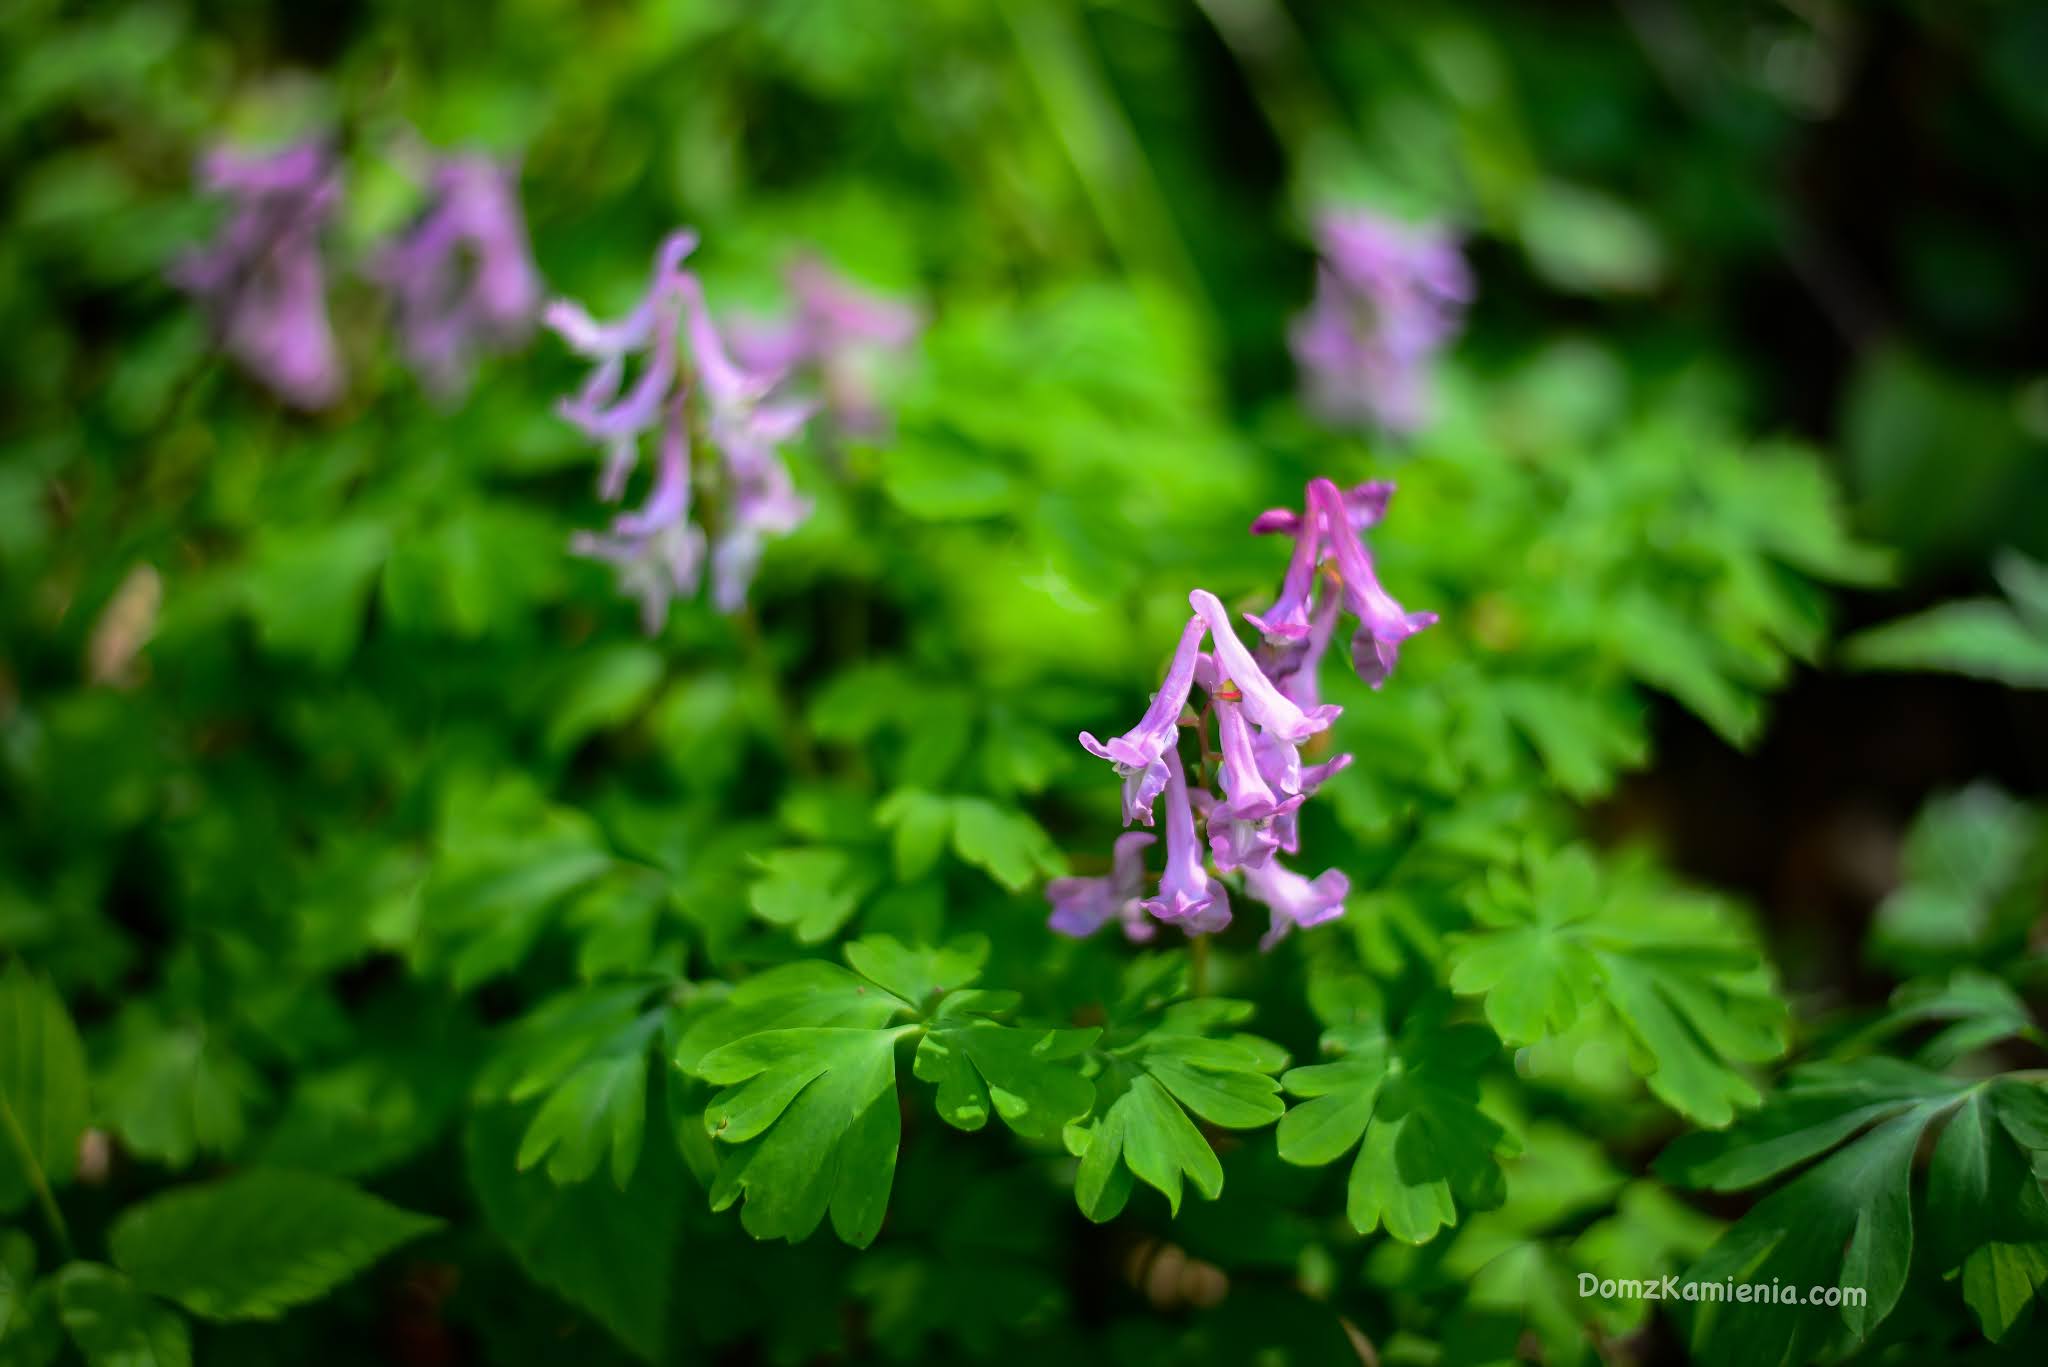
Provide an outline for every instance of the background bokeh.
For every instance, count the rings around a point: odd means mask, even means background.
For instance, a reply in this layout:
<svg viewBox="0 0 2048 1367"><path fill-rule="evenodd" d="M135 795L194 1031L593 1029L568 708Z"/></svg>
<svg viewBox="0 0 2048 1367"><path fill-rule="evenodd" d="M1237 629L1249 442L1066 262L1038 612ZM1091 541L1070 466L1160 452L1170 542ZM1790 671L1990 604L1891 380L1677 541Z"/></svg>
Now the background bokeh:
<svg viewBox="0 0 2048 1367"><path fill-rule="evenodd" d="M864 927L958 929L1003 915L996 953L1039 954L1038 878L1106 850L1114 796L1063 737L1131 710L1195 582L1242 597L1277 575L1279 553L1239 533L1313 473L1401 480L1382 559L1405 602L1445 613L1384 693L1344 692L1360 762L1325 819L1356 885L1386 884L1351 917L1367 965L1400 962L1403 918L1527 826L1649 847L1676 873L1746 899L1794 1009L1811 1018L1881 1002L1903 974L1861 946L1927 797L1985 779L2024 799L2048 790L2045 695L1980 679L1850 670L1826 640L1992 587L2001 549L2048 558L2048 6L1983 0L1352 4L1291 0L513 0L489 5L13 2L0 26L0 946L52 977L84 1031L123 1160L77 1198L82 1231L173 1173L261 1159L365 1178L456 1225L427 1256L282 1325L209 1329L204 1359L456 1362L615 1351L540 1300L443 1194L488 1135L452 1121L500 1027L570 980L780 958L742 894L746 855L779 843L868 839L879 788L859 745L901 785L986 794L1033 813L966 859L989 872L946 904L866 906ZM744 623L692 604L651 644L603 568L565 554L571 531L600 523L590 452L553 412L580 369L552 336L491 360L459 401L424 394L390 344L385 302L357 270L336 266L330 299L351 382L332 410L293 415L223 360L166 269L221 217L192 177L204 148L331 138L348 186L333 256L358 261L420 205L392 150L411 139L511 157L548 292L623 311L665 232L694 225L708 293L734 315L778 307L783 266L803 250L925 311L929 327L891 392L890 437L805 457L814 520L770 551ZM1058 1230L1037 1191L942 1148L897 1197L906 1239L854 1263L829 1241L754 1250L689 1199L690 1326L653 1339L689 1361L915 1360L934 1343L1037 1354L1146 1300L1142 1242ZM1302 411L1286 330L1313 288L1315 212L1355 203L1456 229L1479 284L1464 334L1439 365L1434 423L1401 442L1324 430ZM671 892L572 909L503 875L509 851L601 846L662 872ZM1237 1329L1100 1329L1159 1360L1239 1362ZM965 1186L1017 1238L944 1271L949 1193ZM1671 1130L1630 1110L1616 1161L1639 1167ZM1452 812L1470 820L1415 872L1403 841ZM1003 1307L978 1328L929 1309L950 1294ZM637 1301L597 1313L631 1347L651 1313ZM1668 1331L1636 1327L1641 1357L1677 1352ZM1256 1272L1233 1299L1245 1323L1262 1315ZM106 644L111 610L143 614Z"/></svg>

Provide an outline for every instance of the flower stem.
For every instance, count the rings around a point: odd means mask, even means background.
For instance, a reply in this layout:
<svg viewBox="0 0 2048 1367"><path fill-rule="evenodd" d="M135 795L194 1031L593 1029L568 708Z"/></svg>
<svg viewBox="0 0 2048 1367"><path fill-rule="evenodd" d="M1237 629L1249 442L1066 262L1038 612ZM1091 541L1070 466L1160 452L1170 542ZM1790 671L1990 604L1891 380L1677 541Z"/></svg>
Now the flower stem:
<svg viewBox="0 0 2048 1367"><path fill-rule="evenodd" d="M1209 935L1197 934L1191 937L1190 996L1206 996L1209 958Z"/></svg>

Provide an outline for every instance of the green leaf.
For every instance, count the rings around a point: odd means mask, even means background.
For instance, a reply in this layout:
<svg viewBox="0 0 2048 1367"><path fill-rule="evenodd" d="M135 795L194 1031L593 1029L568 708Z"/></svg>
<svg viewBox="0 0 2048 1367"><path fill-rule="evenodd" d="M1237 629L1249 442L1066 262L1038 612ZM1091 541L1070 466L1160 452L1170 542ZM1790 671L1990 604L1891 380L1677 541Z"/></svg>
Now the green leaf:
<svg viewBox="0 0 2048 1367"><path fill-rule="evenodd" d="M892 832L892 852L898 881L907 883L921 878L934 867L953 829L953 804L947 799L913 788L899 788L876 809L876 823Z"/></svg>
<svg viewBox="0 0 2048 1367"><path fill-rule="evenodd" d="M1015 894L1065 871L1065 863L1047 833L1025 813L978 798L956 798L952 800L954 849L962 860L984 870L1007 890Z"/></svg>
<svg viewBox="0 0 2048 1367"><path fill-rule="evenodd" d="M744 1196L742 1224L754 1237L799 1241L809 1236L829 1211L835 1231L846 1243L865 1248L879 1231L892 1183L900 1130L894 1058L895 1041L911 1029L805 1028L766 1031L723 1046L699 1058L693 1072L723 1088L705 1112L705 1126L713 1138L735 1147L722 1161L712 1207L722 1210Z"/></svg>
<svg viewBox="0 0 2048 1367"><path fill-rule="evenodd" d="M1050 1029L1008 1026L966 1016L960 999L987 995L956 992L941 1006L938 1021L920 1042L913 1064L916 1077L938 1085L937 1107L942 1118L959 1129L971 1131L982 1129L993 1110L1018 1134L1034 1138L1050 1135L1087 1114L1094 1104L1094 1087L1074 1064L1099 1037L1099 1029Z"/></svg>
<svg viewBox="0 0 2048 1367"><path fill-rule="evenodd" d="M1856 1288L1864 1294L1860 1303L1839 1305L1771 1305L1767 1311L1715 1302L1698 1305L1691 1318L1690 1339L1694 1352L1717 1361L1771 1363L1812 1361L1832 1344L1861 1342L1893 1310L1903 1289L1911 1259L1913 1236L1908 1184L1914 1152L1939 1105L1919 1105L1885 1121L1760 1202L1709 1249L1687 1274L1691 1281Z"/></svg>
<svg viewBox="0 0 2048 1367"><path fill-rule="evenodd" d="M64 1325L89 1367L188 1367L192 1360L189 1326L180 1314L139 1291L128 1278L98 1263L73 1263L60 1271L56 1279L58 1307Z"/></svg>
<svg viewBox="0 0 2048 1367"><path fill-rule="evenodd" d="M623 1192L602 1181L560 1186L540 1174L518 1172L514 1157L529 1120L515 1107L487 1107L473 1113L465 1133L465 1160L469 1180L491 1230L508 1246L528 1276L591 1315L632 1352L650 1362L663 1360L678 1261L684 1185L674 1146L666 1142L650 1145Z"/></svg>
<svg viewBox="0 0 2048 1367"><path fill-rule="evenodd" d="M204 1318L220 1320L271 1319L287 1308L318 1298L397 1247L439 1226L439 1220L401 1210L334 1178L278 1171L253 1171L206 1185L177 1188L127 1209L108 1235L114 1262L146 1291L177 1301Z"/></svg>
<svg viewBox="0 0 2048 1367"><path fill-rule="evenodd" d="M1858 668L1876 670L1933 670L1992 680L2017 688L2048 688L2048 626L2024 618L2004 603L1989 598L1948 602L1918 614L1864 631L1849 638L1842 647L1845 659Z"/></svg>
<svg viewBox="0 0 2048 1367"><path fill-rule="evenodd" d="M1597 1003L1626 1029L1636 1066L1658 1098L1704 1125L1725 1125L1738 1107L1754 1105L1760 1096L1738 1065L1768 1061L1784 1051L1785 1013L1755 942L1724 906L1710 898L1669 888L1637 865L1604 872L1581 846L1528 856L1523 880L1497 869L1472 907L1480 929L1451 938L1449 960L1452 991L1483 998L1489 1022L1508 1044L1530 1044L1569 1029Z"/></svg>
<svg viewBox="0 0 2048 1367"><path fill-rule="evenodd" d="M79 1137L88 1122L87 1069L83 1045L55 989L15 961L0 976L0 1213L10 1212L27 1202L39 1184L60 1185L69 1179L75 1168Z"/></svg>
<svg viewBox="0 0 2048 1367"><path fill-rule="evenodd" d="M960 936L941 947L907 947L889 935L872 934L846 945L844 952L849 963L864 976L915 1007L929 1004L936 998L977 980L990 953L987 937L976 934Z"/></svg>
<svg viewBox="0 0 2048 1367"><path fill-rule="evenodd" d="M365 617L369 593L390 544L389 530L383 523L361 517L323 525L273 529L261 536L241 577L244 600L265 649L281 655L302 657L321 667L334 669L353 652Z"/></svg>
<svg viewBox="0 0 2048 1367"><path fill-rule="evenodd" d="M1085 1125L1069 1125L1063 1133L1068 1149L1082 1158L1076 1181L1076 1201L1086 1217L1099 1222L1115 1217L1129 1198L1134 1177L1164 1194L1173 1213L1179 1212L1184 1178L1207 1200L1219 1196L1224 1178L1221 1164L1189 1113L1219 1128L1246 1129L1270 1124L1285 1112L1278 1085L1267 1072L1285 1053L1257 1037L1211 1038L1198 1031L1242 1021L1250 1009L1243 1003L1209 999L1166 1009L1150 1027L1108 1050L1108 1063L1097 1080L1096 1116ZM1186 989L1182 956L1165 955L1135 962L1126 975L1126 993L1115 1020L1153 1013L1163 997Z"/></svg>
<svg viewBox="0 0 2048 1367"><path fill-rule="evenodd" d="M1595 189L1553 180L1540 183L1521 204L1518 232L1533 268L1552 285L1574 293L1643 293L1655 287L1665 270L1665 249L1651 222L1622 201Z"/></svg>
<svg viewBox="0 0 2048 1367"><path fill-rule="evenodd" d="M202 1026L178 1026L167 1023L153 1010L139 1007L122 1019L122 1046L106 1069L99 1091L109 1124L133 1153L177 1169L187 1167L199 1153L228 1154L239 1148L246 1130L246 1104L263 1096L262 1080L248 1064L227 1049L225 1041Z"/></svg>
<svg viewBox="0 0 2048 1367"><path fill-rule="evenodd" d="M1513 1148L1504 1129L1478 1108L1478 1076L1498 1056L1499 1044L1491 1033L1477 1026L1445 1026L1433 1012L1414 1018L1398 1041L1374 1030L1357 1030L1342 1041L1349 1052L1340 1061L1291 1069L1281 1081L1289 1093L1308 1099L1289 1110L1278 1126L1279 1155L1286 1161L1307 1166L1327 1165L1357 1147L1348 1189L1347 1215L1360 1234L1381 1227L1403 1243L1422 1244L1459 1220L1459 1210L1483 1210L1499 1205L1505 1192L1499 1157Z"/></svg>
<svg viewBox="0 0 2048 1367"><path fill-rule="evenodd" d="M1879 1056L1844 1062L1820 1062L1794 1068L1761 1108L1726 1130L1690 1133L1672 1144L1657 1160L1658 1173L1682 1185L1725 1192L1747 1188L1823 1154L1866 1127L1929 1102L1938 1103L1956 1095L1962 1086L1908 1063Z"/></svg>
<svg viewBox="0 0 2048 1367"><path fill-rule="evenodd" d="M2037 893L2048 863L2048 822L2041 813L1985 783L1929 799L1914 819L1903 849L1901 883L1878 907L1873 936L1873 949L1883 961L1916 973L1945 963L1978 962L1990 966L2021 943L2038 912Z"/></svg>
<svg viewBox="0 0 2048 1367"><path fill-rule="evenodd" d="M755 858L764 875L751 884L748 893L749 906L764 920L790 929L800 943L815 944L831 938L856 911L863 889L852 876L850 860L841 851L825 848L778 850Z"/></svg>
<svg viewBox="0 0 2048 1367"><path fill-rule="evenodd" d="M640 1159L646 1117L648 1060L641 1050L586 1061L558 1085L534 1117L523 1138L517 1156L517 1167L523 1172L547 1157L547 1175L558 1184L579 1182L591 1177L609 1149L611 1181L624 1191Z"/></svg>
<svg viewBox="0 0 2048 1367"><path fill-rule="evenodd" d="M1934 1149L1928 1169L1927 1207L1929 1245L1938 1269L1946 1275L1960 1269L1970 1254L1985 1243L2024 1244L2048 1241L2048 1199L2031 1165L2029 1153L1999 1119L1999 1090L2025 1087L2023 1083L2001 1080L1973 1089L1950 1114Z"/></svg>
<svg viewBox="0 0 2048 1367"><path fill-rule="evenodd" d="M643 642L612 643L572 660L560 685L549 696L546 707L548 719L544 742L548 754L561 757L590 735L628 720L644 706L661 680L665 664L659 652Z"/></svg>
<svg viewBox="0 0 2048 1367"><path fill-rule="evenodd" d="M1962 1280L1964 1300L1975 1313L1986 1337L2000 1343L2048 1288L2048 1242L2013 1244L1992 1242L1975 1249L1963 1263Z"/></svg>
<svg viewBox="0 0 2048 1367"><path fill-rule="evenodd" d="M767 1030L806 1027L879 1028L893 1016L910 1011L910 1003L847 969L824 961L810 960L780 966L740 983L721 1007L692 1023L679 1038L673 1056L678 1068L694 1073L703 1056L724 1045Z"/></svg>

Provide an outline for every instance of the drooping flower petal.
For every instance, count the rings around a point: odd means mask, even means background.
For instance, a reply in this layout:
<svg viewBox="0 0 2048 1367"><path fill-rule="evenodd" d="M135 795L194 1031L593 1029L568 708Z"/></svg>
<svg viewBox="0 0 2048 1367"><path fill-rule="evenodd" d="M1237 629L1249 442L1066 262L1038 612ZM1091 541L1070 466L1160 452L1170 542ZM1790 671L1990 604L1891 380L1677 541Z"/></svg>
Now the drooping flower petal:
<svg viewBox="0 0 2048 1367"><path fill-rule="evenodd" d="M732 338L733 351L743 363L759 371L782 373L801 372L817 384L833 422L842 430L865 435L880 431L884 421L877 395L877 370L888 354L909 347L923 322L917 309L857 287L815 258L805 257L792 264L787 275L796 307L790 317L778 324L735 327Z"/></svg>
<svg viewBox="0 0 2048 1367"><path fill-rule="evenodd" d="M1135 941L1150 940L1155 930L1143 914L1138 901L1145 882L1144 851L1157 838L1144 832L1128 832L1118 837L1113 847L1112 871L1104 877L1068 877L1052 880L1045 891L1053 910L1048 924L1057 932L1078 938L1090 936L1114 918L1122 923L1126 936Z"/></svg>
<svg viewBox="0 0 2048 1367"><path fill-rule="evenodd" d="M1269 907L1270 927L1260 941L1261 950L1269 950L1292 929L1305 929L1341 917L1350 888L1348 877L1339 870L1329 869L1312 880L1272 860L1261 868L1245 870L1245 893Z"/></svg>
<svg viewBox="0 0 2048 1367"><path fill-rule="evenodd" d="M605 533L580 532L571 540L572 553L612 564L619 574L621 591L640 601L643 630L652 636L664 626L672 599L696 593L706 552L703 532L689 520L691 481L686 432L678 409L665 424L655 483L645 503L638 509L618 515Z"/></svg>
<svg viewBox="0 0 2048 1367"><path fill-rule="evenodd" d="M1309 404L1331 422L1374 426L1395 433L1414 431L1426 420L1426 380L1430 359L1456 334L1473 289L1470 273L1451 235L1437 229L1407 227L1366 212L1325 214L1316 224L1320 258L1313 301L1291 330L1290 343L1304 376Z"/></svg>
<svg viewBox="0 0 2048 1367"><path fill-rule="evenodd" d="M309 142L267 155L248 155L215 148L201 159L199 178L204 188L230 197L233 207L213 242L182 257L168 272L172 283L191 294L208 315L220 346L289 405L308 411L328 407L340 397L344 377L326 303L326 268L319 239L340 200L340 179L326 148Z"/></svg>
<svg viewBox="0 0 2048 1367"><path fill-rule="evenodd" d="M1332 481L1320 478L1309 482L1308 493L1311 508L1318 510L1330 535L1331 547L1341 581L1345 607L1359 623L1351 644L1354 665L1361 678L1377 690L1393 671L1401 642L1439 621L1436 612L1408 612L1380 585L1369 555L1356 533L1338 529L1345 522L1341 495Z"/></svg>
<svg viewBox="0 0 2048 1367"><path fill-rule="evenodd" d="M1288 740L1301 741L1326 728L1342 712L1339 706L1326 704L1305 712L1280 692L1259 667L1246 647L1238 639L1229 616L1218 598L1206 590L1198 589L1191 591L1189 600L1200 620L1208 626L1218 668L1240 692L1245 713L1255 724Z"/></svg>
<svg viewBox="0 0 2048 1367"><path fill-rule="evenodd" d="M1193 684L1201 641L1208 628L1199 616L1187 622L1160 687L1139 722L1128 732L1104 742L1085 731L1078 736L1082 746L1095 756L1110 760L1125 781L1124 800L1126 826L1134 820L1151 825L1153 800L1167 783L1164 775L1153 771L1163 755L1172 751L1178 735L1178 723Z"/></svg>
<svg viewBox="0 0 2048 1367"><path fill-rule="evenodd" d="M1228 898L1222 884L1208 873L1197 832L1185 774L1176 750L1168 749L1162 757L1168 774L1164 791L1166 848L1165 865L1156 896L1141 903L1143 910L1162 922L1177 925L1190 934L1208 933L1227 927L1230 917Z"/></svg>
<svg viewBox="0 0 2048 1367"><path fill-rule="evenodd" d="M487 349L513 345L525 338L540 302L541 282L533 261L512 170L488 157L471 154L442 158L433 165L430 180L431 199L424 213L379 253L369 272L391 293L407 357L431 391L446 397L467 386L477 355Z"/></svg>

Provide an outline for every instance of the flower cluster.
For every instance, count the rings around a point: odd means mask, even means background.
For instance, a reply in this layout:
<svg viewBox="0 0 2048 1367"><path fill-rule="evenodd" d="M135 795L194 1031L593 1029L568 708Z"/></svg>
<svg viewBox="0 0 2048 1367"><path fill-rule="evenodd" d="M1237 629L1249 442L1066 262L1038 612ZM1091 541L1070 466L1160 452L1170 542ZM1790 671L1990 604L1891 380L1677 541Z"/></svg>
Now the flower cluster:
<svg viewBox="0 0 2048 1367"><path fill-rule="evenodd" d="M231 198L233 207L214 242L185 255L170 269L171 282L193 295L209 317L220 346L291 405L308 411L325 407L340 397L344 375L327 309L326 270L319 239L340 202L340 180L333 160L326 147L310 142L267 155L247 155L217 148L200 159L199 181L208 190Z"/></svg>
<svg viewBox="0 0 2048 1367"><path fill-rule="evenodd" d="M874 437L887 427L877 390L878 371L892 354L909 348L923 323L917 309L858 288L815 257L806 256L793 263L786 274L794 306L791 314L776 322L735 325L732 337L735 356L754 369L799 377L816 388L836 429L854 436Z"/></svg>
<svg viewBox="0 0 2048 1367"><path fill-rule="evenodd" d="M541 301L542 283L533 261L512 168L484 155L465 154L432 159L427 169L428 203L419 217L380 252L369 271L391 296L406 356L427 389L445 398L466 389L481 351L514 347L527 337Z"/></svg>
<svg viewBox="0 0 2048 1367"><path fill-rule="evenodd" d="M1363 425L1398 434L1412 432L1426 420L1426 381L1430 359L1456 335L1475 287L1454 237L1440 228L1409 227L1364 211L1326 213L1317 223L1318 268L1316 290L1309 309L1296 321L1289 340L1306 384L1308 402L1325 420L1344 425Z"/></svg>
<svg viewBox="0 0 2048 1367"><path fill-rule="evenodd" d="M213 149L199 163L201 186L232 199L232 207L215 241L175 262L169 278L197 299L211 318L221 346L288 404L310 412L332 406L344 392L345 376L329 314L322 236L342 201L341 177L328 147L307 142L267 155ZM542 294L512 176L505 167L480 155L427 156L428 204L420 216L381 248L365 270L390 295L407 357L427 388L446 398L466 387L478 352L524 339Z"/></svg>
<svg viewBox="0 0 2048 1367"><path fill-rule="evenodd" d="M1246 647L1219 598L1198 587L1189 596L1192 611L1157 693L1134 728L1105 742L1083 732L1079 742L1090 753L1111 762L1122 781L1124 824L1153 825L1158 800L1165 798L1163 871L1153 886L1144 865L1153 836L1134 832L1118 838L1109 876L1058 878L1047 887L1053 930L1084 937L1115 919L1132 940L1149 940L1160 921L1195 935L1220 930L1232 920L1224 875L1237 875L1244 893L1270 909L1267 948L1289 931L1340 917L1349 881L1335 868L1311 879L1280 864L1277 854L1299 854L1299 809L1327 780L1352 762L1348 753L1304 763L1302 746L1331 725L1342 709L1319 701L1318 673L1342 614L1354 619L1351 654L1358 675L1377 689L1391 674L1402 642L1437 621L1436 613L1407 611L1380 585L1361 533L1383 517L1394 487L1368 482L1347 491L1322 478L1308 482L1304 509L1270 509L1252 522L1253 533L1291 535L1295 545L1277 600L1263 612L1244 615L1263 637L1256 650ZM1180 750L1182 729L1194 730L1201 783L1193 786ZM1205 702L1191 710L1190 698L1199 686Z"/></svg>
<svg viewBox="0 0 2048 1367"><path fill-rule="evenodd" d="M651 634L662 628L672 599L696 593L708 558L713 602L721 611L736 612L744 603L766 536L790 532L807 517L811 504L797 493L778 447L802 431L815 405L781 394L785 371L751 367L735 360L709 314L700 281L685 265L698 243L695 233L682 229L662 243L648 288L631 313L612 323L598 323L581 305L559 299L545 309L545 323L594 366L583 387L560 403L560 414L605 452L598 490L608 502L623 499L645 436L655 435L658 451L651 489L642 506L616 516L607 531L578 534L571 549L615 566L623 590L640 600L644 628ZM712 534L693 520L693 446L708 446L720 459L702 481L716 496ZM625 381L629 361L639 366L631 385Z"/></svg>

